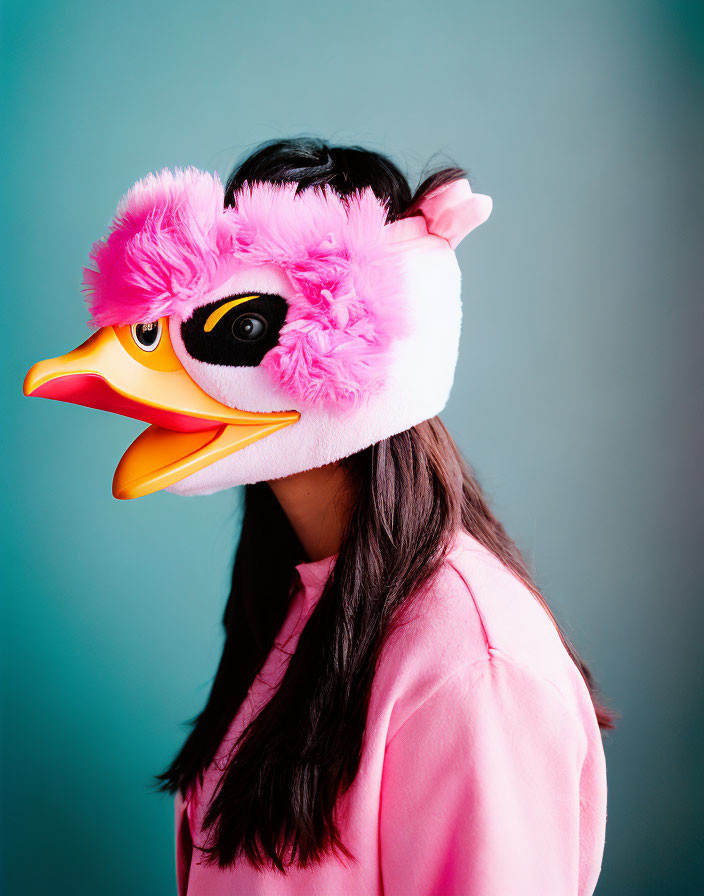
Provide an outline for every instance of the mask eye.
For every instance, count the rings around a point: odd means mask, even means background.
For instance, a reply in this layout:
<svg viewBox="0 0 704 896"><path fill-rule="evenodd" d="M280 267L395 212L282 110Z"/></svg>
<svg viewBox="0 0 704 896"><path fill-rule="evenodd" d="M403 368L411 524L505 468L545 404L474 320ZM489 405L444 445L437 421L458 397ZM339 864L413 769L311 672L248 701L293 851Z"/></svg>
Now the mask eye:
<svg viewBox="0 0 704 896"><path fill-rule="evenodd" d="M185 349L193 358L207 363L231 367L258 367L268 352L279 344L279 335L287 317L288 305L282 295L266 293L243 293L224 297L196 308L190 318L181 322L181 335ZM164 337L168 337L168 325Z"/></svg>
<svg viewBox="0 0 704 896"><path fill-rule="evenodd" d="M135 324L130 328L134 341L143 351L150 352L154 351L159 344L161 338L162 328L161 320L156 322Z"/></svg>
<svg viewBox="0 0 704 896"><path fill-rule="evenodd" d="M260 315L255 313L248 313L241 315L235 319L232 325L232 333L237 340L247 342L255 342L261 339L266 334L268 327L266 319Z"/></svg>

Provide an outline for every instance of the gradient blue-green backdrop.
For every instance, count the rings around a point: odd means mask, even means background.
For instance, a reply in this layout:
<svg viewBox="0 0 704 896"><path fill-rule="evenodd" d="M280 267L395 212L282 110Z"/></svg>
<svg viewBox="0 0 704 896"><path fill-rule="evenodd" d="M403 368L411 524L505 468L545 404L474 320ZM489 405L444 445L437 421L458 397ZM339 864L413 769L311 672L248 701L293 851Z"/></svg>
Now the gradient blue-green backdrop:
<svg viewBox="0 0 704 896"><path fill-rule="evenodd" d="M190 163L226 174L237 157L260 140L305 132L388 151L414 178L437 151L469 168L475 188L494 195L494 216L458 250L464 272L465 327L455 391L444 416L506 525L536 570L537 579L623 720L607 741L609 813L600 896L694 893L704 882L701 814L704 742L702 635L701 404L695 393L701 333L703 23L700 4L682 2L427 2L285 3L5 0L2 11L3 220L2 225L3 380L2 845L3 894L173 894L172 802L149 791L150 776L164 767L184 737L183 723L203 705L221 646L219 625L238 524L239 490L191 500L162 494L122 504L110 496L112 469L142 424L76 407L21 398L21 380L32 361L71 349L88 335L79 286L90 243L103 233L121 194L147 170Z"/></svg>

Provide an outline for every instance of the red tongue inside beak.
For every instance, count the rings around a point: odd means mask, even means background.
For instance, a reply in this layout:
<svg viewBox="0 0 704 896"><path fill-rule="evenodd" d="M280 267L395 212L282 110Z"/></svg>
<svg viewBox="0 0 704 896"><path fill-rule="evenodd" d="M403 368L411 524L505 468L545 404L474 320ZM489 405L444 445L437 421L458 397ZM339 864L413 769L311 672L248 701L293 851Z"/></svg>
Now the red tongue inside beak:
<svg viewBox="0 0 704 896"><path fill-rule="evenodd" d="M192 432L218 429L218 422L190 416L171 410L146 405L134 399L116 392L110 387L103 377L97 374L82 373L62 375L47 381L32 390L31 395L82 405L115 413L157 425L173 431Z"/></svg>

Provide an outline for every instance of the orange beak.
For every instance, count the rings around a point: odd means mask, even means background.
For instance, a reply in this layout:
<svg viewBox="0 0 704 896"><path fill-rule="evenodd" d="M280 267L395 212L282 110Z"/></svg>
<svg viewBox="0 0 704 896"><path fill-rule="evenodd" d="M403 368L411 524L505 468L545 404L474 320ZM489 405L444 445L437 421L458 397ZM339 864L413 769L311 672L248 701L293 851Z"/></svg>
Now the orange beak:
<svg viewBox="0 0 704 896"><path fill-rule="evenodd" d="M196 384L180 363L170 342L167 317L152 325L158 328L158 337L146 351L134 338L131 326L103 327L76 349L60 357L36 363L28 372L23 385L24 395L45 397L110 411L152 424L127 448L113 476L113 496L122 499L139 497L165 488L210 464L298 420L301 415L296 411L265 413L249 412L227 407L211 397Z"/></svg>

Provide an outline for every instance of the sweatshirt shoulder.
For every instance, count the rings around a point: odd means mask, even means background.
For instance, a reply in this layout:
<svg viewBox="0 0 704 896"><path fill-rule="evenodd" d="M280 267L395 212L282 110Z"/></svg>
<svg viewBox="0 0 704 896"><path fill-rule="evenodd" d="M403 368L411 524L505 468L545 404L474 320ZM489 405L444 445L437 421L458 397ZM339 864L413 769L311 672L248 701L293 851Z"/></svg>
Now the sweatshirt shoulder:
<svg viewBox="0 0 704 896"><path fill-rule="evenodd" d="M471 667L499 660L521 668L523 672L547 682L560 693L572 710L580 715L591 708L591 700L582 676L567 652L552 618L526 584L473 536L463 532L458 534L438 573L426 587L410 599L388 641L379 666L380 686L394 696L397 717L401 718L423 702L450 676L466 674L472 676Z"/></svg>
<svg viewBox="0 0 704 896"><path fill-rule="evenodd" d="M458 577L464 585L466 596L464 608L456 603L452 609L461 616L467 613L476 617L483 633L487 652L496 651L520 664L525 665L547 678L561 677L565 670L565 661L574 666L566 650L550 611L518 576L486 547L468 533L463 532L458 534L453 548L446 559L444 566ZM439 605L444 604L442 580L432 587Z"/></svg>

